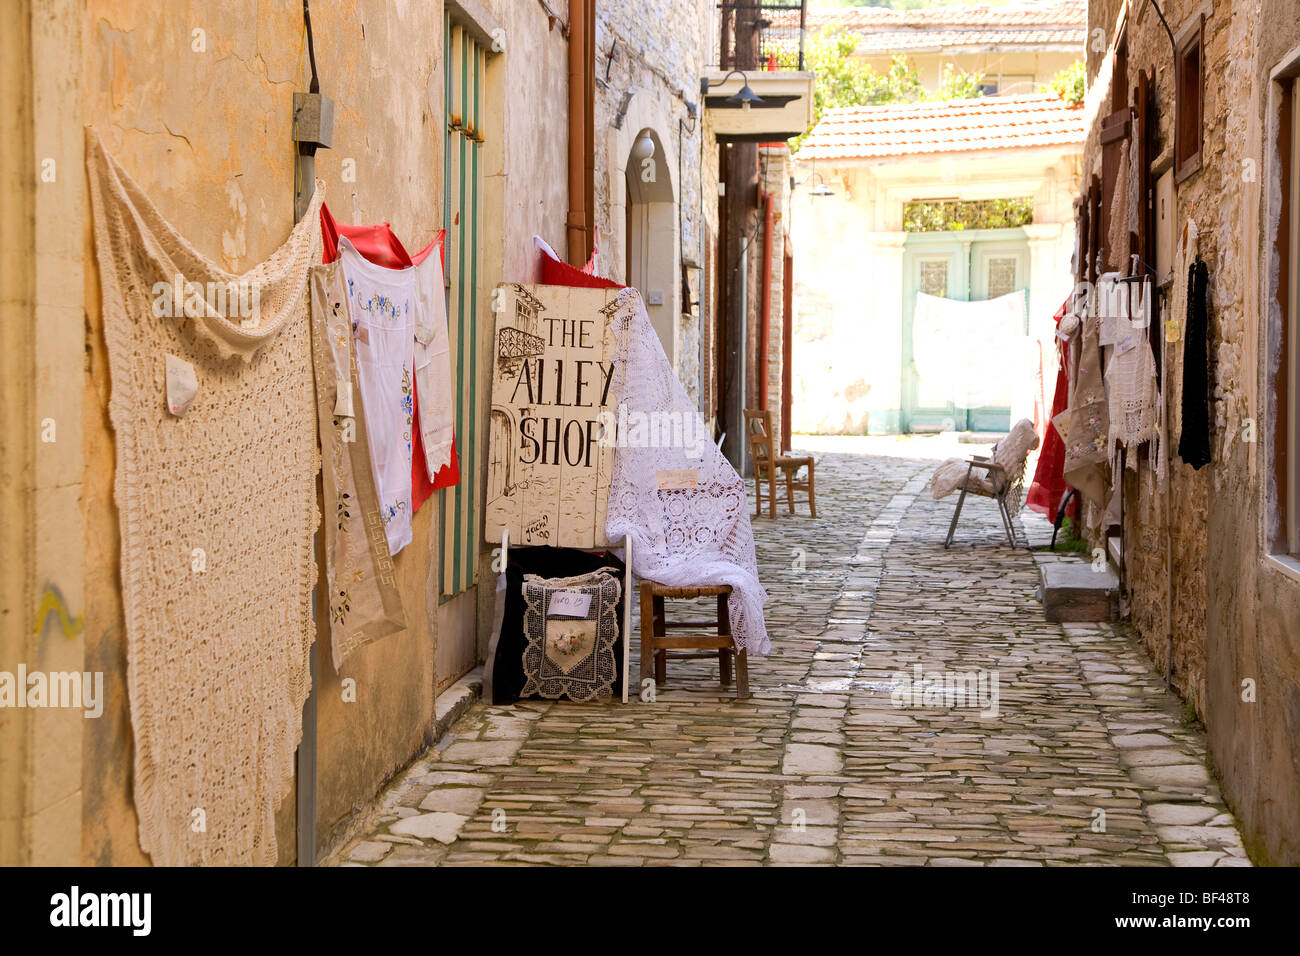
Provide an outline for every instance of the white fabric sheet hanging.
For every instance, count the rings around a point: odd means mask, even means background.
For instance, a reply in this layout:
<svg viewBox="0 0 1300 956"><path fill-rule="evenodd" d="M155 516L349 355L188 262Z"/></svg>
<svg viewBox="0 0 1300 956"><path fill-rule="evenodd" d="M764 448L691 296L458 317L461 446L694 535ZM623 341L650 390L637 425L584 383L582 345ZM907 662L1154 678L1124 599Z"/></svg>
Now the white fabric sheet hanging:
<svg viewBox="0 0 1300 956"><path fill-rule="evenodd" d="M428 476L432 477L450 463L453 440L453 409L448 330L443 269L439 253L436 249L422 262L415 266L417 303L414 319L415 340L414 351L414 368L419 399L418 417Z"/></svg>
<svg viewBox="0 0 1300 956"><path fill-rule="evenodd" d="M360 385L369 428L370 457L390 552L394 556L411 541L412 486L411 475L413 411L414 315L417 297L415 268L389 269L368 262L345 236L339 240L340 258L346 279Z"/></svg>
<svg viewBox="0 0 1300 956"><path fill-rule="evenodd" d="M707 439L704 423L673 370L648 317L639 292L628 288L616 296L617 310L613 318L616 339L614 392L631 415L640 413L682 423L683 441L670 447L634 447L619 436L608 500L606 538L611 541L634 538L635 575L670 586L725 584L733 587L728 606L736 648L764 655L770 650L762 609L767 596L759 580L745 484L715 444ZM693 478L679 487L660 487L659 475L668 472Z"/></svg>
<svg viewBox="0 0 1300 956"><path fill-rule="evenodd" d="M1025 291L1019 290L990 300L968 301L945 299L918 292L913 324L913 356L917 371L929 395L943 394L958 408L1000 407L1012 404L1017 390L1016 384L1034 371L1028 361L1034 347L1025 329Z"/></svg>

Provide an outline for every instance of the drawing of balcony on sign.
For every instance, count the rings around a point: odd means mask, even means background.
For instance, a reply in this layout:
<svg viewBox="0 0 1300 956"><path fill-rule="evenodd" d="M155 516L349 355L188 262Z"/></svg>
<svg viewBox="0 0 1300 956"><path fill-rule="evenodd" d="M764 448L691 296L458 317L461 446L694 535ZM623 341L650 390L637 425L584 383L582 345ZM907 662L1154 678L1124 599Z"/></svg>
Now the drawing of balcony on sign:
<svg viewBox="0 0 1300 956"><path fill-rule="evenodd" d="M604 525L614 453L613 442L602 443L601 437L617 418L617 399L612 393L615 343L613 326L615 290L511 284L498 286L489 442L489 458L485 540L497 543L506 529L512 544L590 548L605 546Z"/></svg>
<svg viewBox="0 0 1300 956"><path fill-rule="evenodd" d="M537 334L540 313L545 309L544 304L521 285L514 285L514 325L499 327L497 331L497 366L507 372L517 371L519 363L542 355L545 349L545 340Z"/></svg>

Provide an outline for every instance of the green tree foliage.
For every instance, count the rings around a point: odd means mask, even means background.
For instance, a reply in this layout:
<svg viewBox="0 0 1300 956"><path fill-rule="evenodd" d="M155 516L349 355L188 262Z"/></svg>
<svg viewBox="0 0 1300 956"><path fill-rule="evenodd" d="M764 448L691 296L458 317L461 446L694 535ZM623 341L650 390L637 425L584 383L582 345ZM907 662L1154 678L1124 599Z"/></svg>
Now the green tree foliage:
<svg viewBox="0 0 1300 956"><path fill-rule="evenodd" d="M945 63L939 90L930 98L936 100L945 100L975 98L983 96L981 86L984 79L984 74L976 72L956 71L951 63Z"/></svg>
<svg viewBox="0 0 1300 956"><path fill-rule="evenodd" d="M961 231L975 229L997 229L1017 227L1033 223L1033 201L1031 197L966 201L915 201L904 204L904 231L910 232Z"/></svg>
<svg viewBox="0 0 1300 956"><path fill-rule="evenodd" d="M1071 105L1076 106L1083 103L1086 90L1086 69L1082 60L1077 60L1073 65L1061 71L1041 88L1041 92L1052 92Z"/></svg>
<svg viewBox="0 0 1300 956"><path fill-rule="evenodd" d="M850 106L875 105L976 97L981 95L982 74L955 71L950 64L946 66L940 88L933 93L925 89L913 64L904 55L894 55L887 71L879 72L855 55L858 36L846 28L829 27L810 35L805 48L805 68L815 72L813 122L814 127L828 109ZM778 55L779 67L785 70L797 69L797 51L789 50ZM791 148L797 150L807 133L790 141Z"/></svg>

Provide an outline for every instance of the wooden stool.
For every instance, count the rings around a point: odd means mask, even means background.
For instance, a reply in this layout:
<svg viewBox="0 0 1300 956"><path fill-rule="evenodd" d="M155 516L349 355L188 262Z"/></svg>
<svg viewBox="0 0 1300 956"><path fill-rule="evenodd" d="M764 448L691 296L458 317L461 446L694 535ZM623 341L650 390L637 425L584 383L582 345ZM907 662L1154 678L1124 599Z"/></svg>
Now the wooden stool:
<svg viewBox="0 0 1300 956"><path fill-rule="evenodd" d="M694 587L672 587L645 580L640 583L641 639L641 680L653 675L657 684L666 684L666 663L669 649L716 650L720 668L721 683L725 687L731 683L732 659L734 655L736 674L736 695L738 699L749 698L749 693L746 652L735 648L732 636L727 601L733 588L726 585L709 585ZM665 615L664 598L691 599L706 596L717 596L717 620L700 620L668 622ZM716 634L700 633L669 637L667 631L691 628L713 628L716 622ZM678 658L713 657L712 653L699 654L673 654Z"/></svg>

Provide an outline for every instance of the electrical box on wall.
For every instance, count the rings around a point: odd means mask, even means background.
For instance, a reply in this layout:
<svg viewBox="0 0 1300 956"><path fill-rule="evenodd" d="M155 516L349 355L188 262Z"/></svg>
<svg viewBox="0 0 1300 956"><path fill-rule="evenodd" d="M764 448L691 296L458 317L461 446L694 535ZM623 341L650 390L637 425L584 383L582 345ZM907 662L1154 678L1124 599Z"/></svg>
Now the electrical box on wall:
<svg viewBox="0 0 1300 956"><path fill-rule="evenodd" d="M653 306L663 306L663 291L655 290L648 291L646 300L648 305Z"/></svg>
<svg viewBox="0 0 1300 956"><path fill-rule="evenodd" d="M318 93L309 93L295 92L293 99L293 140L298 143L305 144L319 148L331 148L332 138L334 114L334 104L332 100Z"/></svg>

